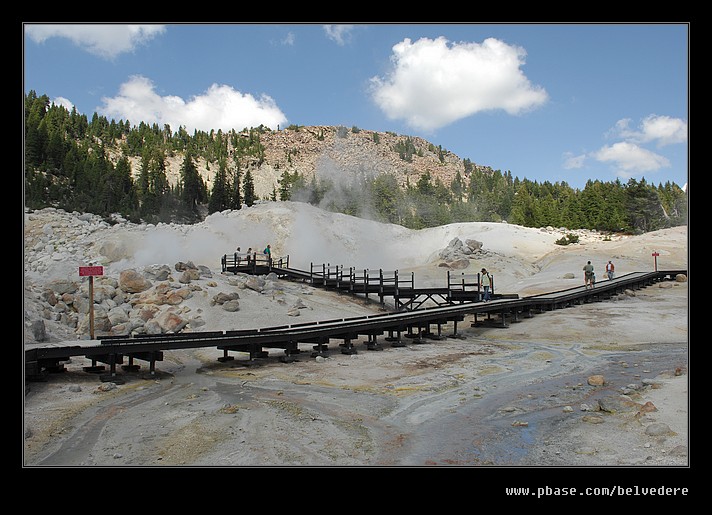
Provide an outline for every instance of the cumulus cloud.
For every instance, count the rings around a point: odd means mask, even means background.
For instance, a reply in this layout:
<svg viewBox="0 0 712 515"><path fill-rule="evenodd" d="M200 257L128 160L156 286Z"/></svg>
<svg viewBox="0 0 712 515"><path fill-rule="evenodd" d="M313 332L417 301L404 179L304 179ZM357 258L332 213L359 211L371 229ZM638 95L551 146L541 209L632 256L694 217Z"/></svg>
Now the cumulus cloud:
<svg viewBox="0 0 712 515"><path fill-rule="evenodd" d="M325 32L327 37L341 46L345 45L350 38L353 25L324 25L323 28Z"/></svg>
<svg viewBox="0 0 712 515"><path fill-rule="evenodd" d="M272 98L263 94L258 99L249 94L244 94L226 85L213 84L205 93L193 97L186 101L177 96L160 96L149 79L141 76L135 76L121 86L117 97L103 97L104 105L97 108L97 112L109 118L129 120L133 123L140 121L150 124L157 123L160 127L168 123L172 130L177 130L179 126L184 126L187 131L219 129L226 131L233 129L237 130L262 125L275 129L288 120Z"/></svg>
<svg viewBox="0 0 712 515"><path fill-rule="evenodd" d="M599 161L603 162L612 163L620 175L629 177L637 173L657 170L663 167L671 166L669 160L665 157L643 148L631 142L619 142L612 145L605 146L592 154L592 157Z"/></svg>
<svg viewBox="0 0 712 515"><path fill-rule="evenodd" d="M451 43L443 37L435 39L422 38L415 42L407 38L394 46L391 60L393 67L387 77L371 77L371 95L376 104L390 119L402 119L415 128L431 131L482 111L501 109L510 114L517 115L542 105L547 101L548 95L542 87L531 84L520 68L525 62L526 52L523 48L509 45L497 39L489 38L482 43Z"/></svg>
<svg viewBox="0 0 712 515"><path fill-rule="evenodd" d="M51 100L54 105L63 107L69 111L71 112L74 107L74 105L71 101L64 97L59 96Z"/></svg>
<svg viewBox="0 0 712 515"><path fill-rule="evenodd" d="M679 118L674 118L667 116L660 116L652 114L642 120L637 130L630 129L631 119L621 119L616 124L609 132L609 134L636 143L645 143L652 142L656 144L660 147L672 144L687 142L687 122Z"/></svg>
<svg viewBox="0 0 712 515"><path fill-rule="evenodd" d="M645 172L653 172L672 165L665 156L644 148L644 144L651 144L660 147L687 141L687 122L679 118L652 114L642 119L636 129L631 128L632 119L626 118L618 120L612 128L605 133L606 138L622 140L611 145L607 145L594 152L577 156L572 153L565 153L562 168L567 169L581 168L585 160L590 158L597 161L610 164L619 176L627 179Z"/></svg>
<svg viewBox="0 0 712 515"><path fill-rule="evenodd" d="M104 59L112 59L120 54L134 51L138 46L146 43L165 32L165 27L161 25L100 24L29 24L24 26L26 35L32 40L40 44L51 38L59 37L68 39L88 52Z"/></svg>

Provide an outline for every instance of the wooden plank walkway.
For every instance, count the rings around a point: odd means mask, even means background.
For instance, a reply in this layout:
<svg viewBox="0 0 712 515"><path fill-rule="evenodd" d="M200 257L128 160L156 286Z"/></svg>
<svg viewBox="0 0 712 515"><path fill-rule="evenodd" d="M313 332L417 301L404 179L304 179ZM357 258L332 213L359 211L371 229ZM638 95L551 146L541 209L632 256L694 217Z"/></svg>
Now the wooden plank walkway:
<svg viewBox="0 0 712 515"><path fill-rule="evenodd" d="M311 263L309 271L294 268L289 265L290 260L289 256L271 259L266 256L254 253L250 255L234 253L223 255L221 262L223 273L242 273L264 275L273 272L279 277L306 283L312 286L336 290L365 298L377 297L380 304L385 307L386 298L392 298L395 310L410 310L419 309L427 305L447 305L456 302L469 302L482 300L483 291L480 286L480 274L458 274L447 271L447 284L442 287L415 287L414 273L400 274L398 270L393 271L364 269L353 267L346 268L342 265L333 265L329 263L317 264ZM494 290L493 284L492 298L501 297Z"/></svg>
<svg viewBox="0 0 712 515"><path fill-rule="evenodd" d="M686 269L668 271L636 272L599 283L592 290L583 286L523 298L502 296L489 302L473 301L459 301L431 307L345 318L245 330L196 332L158 335L108 336L100 339L29 345L25 346L25 379L41 378L44 373L64 371L63 363L73 356L84 356L93 361L89 371L100 372L105 368L100 363L109 364L110 374L101 376L102 380L117 381L116 366L120 364L125 371L135 371L140 367L134 364L135 359L149 362L150 374L155 374L155 362L163 360L163 350L214 347L224 352L219 361L234 359L228 352L249 353L250 359L267 357L266 348L283 349L282 361L290 361L300 352L299 343L314 343L312 356L327 355L329 340L344 340L339 346L342 353L357 353L353 341L362 336L367 336L366 349L371 350L383 350L378 337L388 333L384 340L395 346L403 346L403 338L411 338L413 342L443 339L442 327L452 322L454 332L448 337L460 337L457 326L469 315L474 315L473 325L487 323L497 327L505 327L522 317L530 317L534 314L587 302L602 301L629 288L638 289L666 280L673 280L678 273L687 274ZM272 263L267 267L278 273ZM128 358L128 365L123 365L124 357ZM252 262L253 270L261 269ZM278 267L281 272L290 267ZM478 322L478 316L487 317ZM303 271L299 277L306 279Z"/></svg>

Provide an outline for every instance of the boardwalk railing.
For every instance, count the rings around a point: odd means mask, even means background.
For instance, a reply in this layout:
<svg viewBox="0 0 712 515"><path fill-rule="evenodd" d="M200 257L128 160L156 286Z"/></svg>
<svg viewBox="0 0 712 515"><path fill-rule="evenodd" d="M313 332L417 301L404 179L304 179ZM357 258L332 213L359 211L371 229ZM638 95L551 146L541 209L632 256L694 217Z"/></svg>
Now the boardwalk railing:
<svg viewBox="0 0 712 515"><path fill-rule="evenodd" d="M400 274L398 270L393 271L364 269L353 267L347 269L342 265L320 264L310 263L309 271L290 268L289 255L283 257L270 259L266 255L259 253L233 253L222 256L222 272L258 274L276 273L279 277L306 282L314 286L346 292L353 295L364 296L368 301L373 296L377 297L381 305L385 306L387 298L392 298L395 310L412 310L433 304L440 306L449 304L478 301L482 300L482 293L480 283L480 274L454 274L448 270L446 287L431 287L415 288L414 273Z"/></svg>
<svg viewBox="0 0 712 515"><path fill-rule="evenodd" d="M453 274L451 271L447 271L447 278L448 297L451 302L457 302L461 303L466 301L481 300L482 296L481 287L480 273L474 274L461 273L460 275Z"/></svg>
<svg viewBox="0 0 712 515"><path fill-rule="evenodd" d="M468 302L395 313L382 313L357 317L327 320L284 326L228 331L217 331L153 335L142 334L100 338L100 342L71 340L67 342L39 344L25 350L25 377L39 376L46 371L64 371L63 363L75 356L84 356L92 361L91 371L97 371L96 361L110 365L110 373L106 380L116 380L116 365L122 365L125 356L130 360L126 370L136 370L133 359L149 361L151 374L155 372L155 361L163 361L163 350L215 347L223 352L223 360L231 359L227 352L248 352L251 359L268 356L267 348L284 349L286 359L299 352L298 343L318 343L319 354L328 351L326 344L330 339L345 340L341 352L353 353L353 340L361 336L368 336L368 350L378 350L377 335L397 333L395 345L401 341L400 334L407 331L406 335L429 335L431 325L436 325L439 338L442 325L453 323L453 336L457 336L457 323L464 320L466 315L474 315L474 326L478 325L477 315L487 316L487 324L493 327L507 327L510 321L518 321L520 316L527 318L539 313L587 302L599 302L610 298L627 289L638 289L663 281L673 280L679 274L687 274L687 269L649 272L633 272L602 283L591 290L583 286L522 298L510 298L505 295L494 303Z"/></svg>
<svg viewBox="0 0 712 515"><path fill-rule="evenodd" d="M243 253L235 252L231 254L225 254L221 259L221 267L223 273L227 272L236 273L240 272L256 274L259 273L267 273L274 268L289 268L289 255L277 258L272 258L262 253L255 252L251 253Z"/></svg>

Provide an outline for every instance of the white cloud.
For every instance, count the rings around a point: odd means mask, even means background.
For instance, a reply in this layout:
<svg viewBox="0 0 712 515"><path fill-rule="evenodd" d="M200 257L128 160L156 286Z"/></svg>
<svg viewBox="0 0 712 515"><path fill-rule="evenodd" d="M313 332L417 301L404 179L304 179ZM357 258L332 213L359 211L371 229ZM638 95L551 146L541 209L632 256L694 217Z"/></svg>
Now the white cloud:
<svg viewBox="0 0 712 515"><path fill-rule="evenodd" d="M620 176L629 177L641 172L655 171L661 168L670 166L669 160L663 156L650 151L630 142L619 142L612 145L603 147L590 155L599 161L613 164Z"/></svg>
<svg viewBox="0 0 712 515"><path fill-rule="evenodd" d="M51 100L52 103L57 106L61 106L68 110L70 113L74 107L74 105L71 101L64 97L57 97Z"/></svg>
<svg viewBox="0 0 712 515"><path fill-rule="evenodd" d="M412 127L431 131L482 111L501 109L510 114L516 115L544 104L549 97L542 87L532 85L520 68L524 64L526 53L523 48L509 45L494 38L488 38L482 43L449 43L445 38L441 37L434 40L423 38L414 43L407 38L393 47L392 61L393 69L386 78L372 77L371 83L373 99L390 119L404 119Z"/></svg>
<svg viewBox="0 0 712 515"><path fill-rule="evenodd" d="M328 38L337 43L338 45L343 46L350 37L351 33L353 29L353 25L324 25L323 28Z"/></svg>
<svg viewBox="0 0 712 515"><path fill-rule="evenodd" d="M583 167L586 156L585 154L576 156L569 152L564 154L564 158L563 169L579 169Z"/></svg>
<svg viewBox="0 0 712 515"><path fill-rule="evenodd" d="M153 83L145 77L135 76L121 86L118 96L102 99L105 105L97 108L97 112L109 118L128 120L134 125L141 121L150 124L156 123L161 127L166 124L170 125L172 131L178 130L179 126L184 126L188 132L199 130L210 131L211 129L227 131L233 129L237 130L262 125L275 129L287 121L285 116L271 97L264 95L256 98L249 94L244 94L226 85L213 84L204 94L193 97L187 101L177 96L161 96L155 92Z"/></svg>
<svg viewBox="0 0 712 515"><path fill-rule="evenodd" d="M50 38L59 37L68 39L78 46L93 54L105 59L112 59L121 53L132 52L139 45L146 43L155 37L165 32L165 27L161 25L93 24L63 24L59 25L47 24L25 24L25 31L28 37L37 43L43 43Z"/></svg>
<svg viewBox="0 0 712 515"><path fill-rule="evenodd" d="M677 143L683 143L687 141L687 123L679 118L673 118L666 116L662 116L650 115L642 121L642 133L645 135L643 141L656 141L660 146Z"/></svg>
<svg viewBox="0 0 712 515"><path fill-rule="evenodd" d="M292 46L294 45L296 38L293 32L288 32L286 36L282 39L282 43L283 45Z"/></svg>
<svg viewBox="0 0 712 515"><path fill-rule="evenodd" d="M635 143L646 143L653 142L660 146L664 146L679 143L685 143L687 140L687 122L679 118L673 118L668 116L651 114L642 120L637 131L629 128L631 119L620 119L616 124L607 134Z"/></svg>

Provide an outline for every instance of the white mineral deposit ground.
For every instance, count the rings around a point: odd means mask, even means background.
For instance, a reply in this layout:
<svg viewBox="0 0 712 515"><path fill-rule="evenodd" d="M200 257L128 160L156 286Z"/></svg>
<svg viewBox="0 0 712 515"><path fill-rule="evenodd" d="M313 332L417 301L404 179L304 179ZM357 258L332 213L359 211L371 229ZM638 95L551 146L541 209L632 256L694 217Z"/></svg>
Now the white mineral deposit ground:
<svg viewBox="0 0 712 515"><path fill-rule="evenodd" d="M138 372L119 372L124 382L112 389L82 368L91 363L85 358L73 358L63 373L51 374L45 382L29 382L24 398L24 467L97 467L452 467L518 470L537 468L535 476L560 467L576 467L575 474L601 468L662 467L666 471L689 467L689 281L669 281L606 300L537 314L503 328L473 324L471 315L457 326L460 337L418 342L404 337L405 347L394 347L382 340L383 351L368 351L360 341L357 355L344 355L332 339L327 359L311 357L311 344L299 344L303 351L294 363L281 363L278 349L270 350L271 358L251 360L237 352L233 361L219 362L222 351L210 348L167 351L152 377L145 366ZM437 255L454 238L479 240L483 250L465 271L472 274L485 267L494 274L496 291L524 296L581 285L584 262L592 260L602 278L605 261L612 259L619 274L653 269L653 252L657 252L659 269L688 269L688 228L679 227L636 236L606 238L596 233L582 234L579 244L555 245L563 233L496 223L468 223L415 231L321 211L300 203L267 203L239 211L217 214L198 225L149 227L126 224L93 231L84 256L52 264L52 269L37 274L26 264L25 284L34 288L51 277L68 277L84 259L96 261L99 248L114 248L113 256L100 256L109 276L125 268L190 260L212 268L214 287L199 279L204 293L187 298L181 309L200 313L206 323L200 330L242 329L378 313L378 304L284 280L280 293L267 295L241 288L240 311L229 313L208 302L217 291L235 291L220 269L220 257L237 246L259 248L270 242L274 255L290 255L292 267L308 269L313 262L414 272L416 285L444 285L446 272ZM30 248L52 220L56 237L70 215L44 211L25 216L25 248ZM286 314L298 299L304 304L297 319ZM603 376L603 385L589 385L590 376ZM452 324L442 328L444 336L453 334Z"/></svg>

